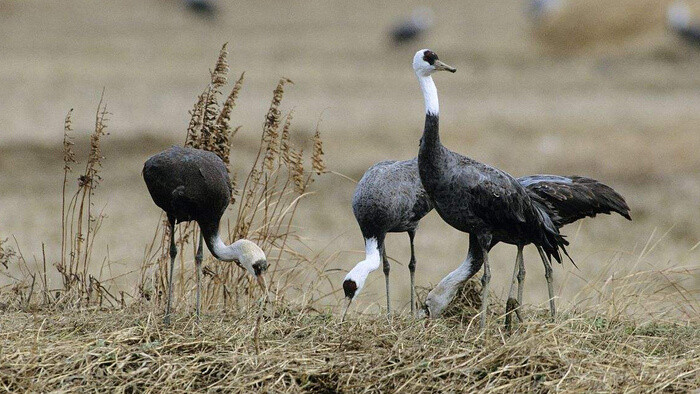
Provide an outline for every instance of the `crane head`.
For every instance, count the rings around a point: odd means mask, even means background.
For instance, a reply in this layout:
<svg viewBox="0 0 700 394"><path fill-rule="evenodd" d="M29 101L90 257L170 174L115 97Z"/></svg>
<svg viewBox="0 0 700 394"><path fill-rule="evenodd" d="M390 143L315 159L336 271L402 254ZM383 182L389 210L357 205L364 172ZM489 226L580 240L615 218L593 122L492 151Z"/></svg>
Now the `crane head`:
<svg viewBox="0 0 700 394"><path fill-rule="evenodd" d="M457 71L455 68L448 65L439 60L436 53L428 49L422 49L415 53L413 60L413 67L416 74L422 77L426 77L438 71L448 71L453 73Z"/></svg>

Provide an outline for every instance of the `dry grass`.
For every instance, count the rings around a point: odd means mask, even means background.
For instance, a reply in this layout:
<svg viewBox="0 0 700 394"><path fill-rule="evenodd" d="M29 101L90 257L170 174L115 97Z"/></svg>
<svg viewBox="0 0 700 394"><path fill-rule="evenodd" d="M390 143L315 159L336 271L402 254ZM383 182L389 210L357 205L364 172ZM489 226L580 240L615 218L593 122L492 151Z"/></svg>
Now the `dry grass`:
<svg viewBox="0 0 700 394"><path fill-rule="evenodd" d="M651 30L663 28L665 22L666 8L671 2L664 0L581 0L564 2L562 6L532 25L536 37L553 49L559 52L573 52L594 47L605 47L607 51L631 39L643 35Z"/></svg>
<svg viewBox="0 0 700 394"><path fill-rule="evenodd" d="M172 327L164 328L160 323L160 314L138 305L119 311L86 310L72 313L9 313L1 322L2 361L0 365L0 386L9 391L106 391L129 392L139 391L314 392L463 392L483 389L498 392L642 392L687 392L700 386L700 330L697 325L660 322L643 324L600 310L566 311L554 321L548 323L544 309L508 336L501 329L502 318L490 317L487 333L479 336L473 313L424 323L400 316L389 321L378 315L353 316L341 326L338 316L327 310L318 312L308 303L275 302L269 310L261 329L261 354L255 355L251 331L256 309L243 309L236 313L220 311L206 315L198 325L191 315L176 315Z"/></svg>

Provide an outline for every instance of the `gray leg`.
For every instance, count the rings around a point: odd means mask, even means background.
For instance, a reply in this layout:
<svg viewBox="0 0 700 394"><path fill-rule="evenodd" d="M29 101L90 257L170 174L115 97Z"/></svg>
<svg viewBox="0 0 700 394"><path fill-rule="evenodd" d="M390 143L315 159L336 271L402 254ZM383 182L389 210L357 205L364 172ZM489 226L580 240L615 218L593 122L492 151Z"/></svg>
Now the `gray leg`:
<svg viewBox="0 0 700 394"><path fill-rule="evenodd" d="M411 230L412 231L408 231L410 241L411 253L411 258L408 266L410 275L410 281L411 291L410 295L411 313L412 316L415 316L415 273L416 263L414 247L414 241L415 231Z"/></svg>
<svg viewBox="0 0 700 394"><path fill-rule="evenodd" d="M485 249L483 249L483 265L484 273L482 277L482 298L480 328L482 332L485 330L486 319L488 302L488 298L489 284L491 275L490 270L488 259L488 251Z"/></svg>
<svg viewBox="0 0 700 394"><path fill-rule="evenodd" d="M524 287L525 272L526 274L523 255L522 251L524 247L520 246L518 252L517 262L519 266L519 271L517 277L518 284L518 288L517 301L519 306L522 306L523 302L522 300Z"/></svg>
<svg viewBox="0 0 700 394"><path fill-rule="evenodd" d="M202 264L203 258L203 234L200 228L199 246L195 257L196 273L197 286L196 299L196 316L198 322L200 318L200 305L201 283Z"/></svg>
<svg viewBox="0 0 700 394"><path fill-rule="evenodd" d="M385 276L386 288L387 310L387 316L389 316L391 311L390 306L390 293L389 280L390 266L386 254L384 244L382 241L381 249L382 253L383 267L383 271Z"/></svg>
<svg viewBox="0 0 700 394"><path fill-rule="evenodd" d="M170 258L171 256L170 273L168 291L168 298L166 314L164 321L165 325L170 325L170 319L172 299L172 294L173 280L175 259L177 254L177 249L175 243L175 236L174 232L175 226L175 219L171 220L169 218L171 235L170 244Z"/></svg>
<svg viewBox="0 0 700 394"><path fill-rule="evenodd" d="M552 272L552 268L550 263L543 249L538 246L537 248L541 258L544 265L546 281L547 281L549 298L551 316L554 317L556 314L556 310L554 298L553 283Z"/></svg>
<svg viewBox="0 0 700 394"><path fill-rule="evenodd" d="M508 297L506 307L505 330L509 332L512 326L513 313L515 313L519 320L522 321L519 311L520 303L515 297L515 292L516 280L518 283L518 290L520 290L520 261L522 261L522 256L523 246L519 245L512 279Z"/></svg>

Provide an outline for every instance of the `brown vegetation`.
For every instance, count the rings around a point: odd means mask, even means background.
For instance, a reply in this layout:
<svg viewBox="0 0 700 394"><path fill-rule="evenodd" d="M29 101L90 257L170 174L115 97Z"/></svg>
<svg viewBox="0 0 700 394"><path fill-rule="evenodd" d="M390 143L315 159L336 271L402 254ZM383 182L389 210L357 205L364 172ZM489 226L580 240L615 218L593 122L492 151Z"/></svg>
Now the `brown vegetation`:
<svg viewBox="0 0 700 394"><path fill-rule="evenodd" d="M31 2L10 5L16 18L4 18L1 30L6 33L4 100L29 106L3 112L6 129L0 155L2 196L0 246L0 310L0 387L7 391L165 390L278 391L463 391L475 389L502 391L689 391L699 387L698 212L698 56L659 34L631 56L552 58L542 54L527 32L520 2L443 2L437 12L440 21L429 37L431 45L461 70L456 79L438 81L443 107L446 145L519 175L540 172L588 174L611 184L629 198L634 220L631 224L603 216L567 230L580 271L567 266L554 268L562 314L551 322L537 304L544 301L543 280L536 255L526 256L528 275L524 323L510 336L501 330L503 303L494 294L487 334L479 336L472 322L479 299L471 283L443 319L418 323L400 313L389 322L378 312L384 280L372 278L345 325L340 325L334 303L342 298L338 282L360 253L361 240L348 205L354 184L338 177L320 177L313 204L298 205L308 194L312 175L335 169L357 179L374 161L414 156L422 122L417 86L407 66L414 49L390 50L376 41L404 4L353 3L351 10L340 3L249 3L244 11L222 4L228 12L216 29L217 37L236 37L236 67L246 69L224 100L228 64L220 58L196 107L191 107L192 91L201 89L199 74L218 42L199 21L181 20L176 11L157 9L168 17L153 18L157 2L130 2L131 7L104 3L99 13L89 1L77 0L42 8ZM253 341L257 297L238 267L208 259L205 263L203 320L195 325L192 305L195 226L180 226L174 326L163 328L164 228L139 176L142 160L183 136L166 132L181 129L191 108L187 143L211 149L229 162L236 195L223 223L231 240L245 234L265 246L272 266L272 301L260 330L261 353L256 356ZM419 284L434 283L464 257L466 240L432 215L425 220L417 240ZM80 128L70 131L93 98L76 93L107 85L120 132L93 153ZM405 299L406 239L391 236L388 249L394 263L392 298ZM99 175L107 178L94 195L92 176L75 185L73 159L108 156ZM280 106L289 80L280 79L269 110L269 77L283 72L297 83L292 91L298 112ZM77 113L66 118L64 168L60 168L60 134L50 132L68 103L76 103ZM332 104L324 119L325 147L316 136L302 154L302 142L311 139L318 114ZM494 264L511 271L515 251L505 245L494 251ZM247 133L236 124L256 124L265 115L263 134ZM45 23L59 15L72 18L73 24ZM57 195L61 176L65 176L63 205ZM82 229L69 228L82 213ZM324 33L308 34L310 24ZM67 277L52 268L61 263ZM70 261L79 244L80 259ZM167 105L153 102L168 96Z"/></svg>

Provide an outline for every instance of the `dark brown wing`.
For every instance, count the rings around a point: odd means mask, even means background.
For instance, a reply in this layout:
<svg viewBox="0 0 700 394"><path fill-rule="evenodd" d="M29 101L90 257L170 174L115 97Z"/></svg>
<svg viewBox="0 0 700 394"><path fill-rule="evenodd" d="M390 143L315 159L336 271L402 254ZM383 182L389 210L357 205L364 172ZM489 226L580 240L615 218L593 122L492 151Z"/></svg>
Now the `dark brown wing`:
<svg viewBox="0 0 700 394"><path fill-rule="evenodd" d="M608 214L616 212L627 219L632 220L629 214L630 210L624 198L612 188L591 178L576 176L535 175L518 178L518 182L527 189L532 199L538 202L545 207L556 226L560 227L586 217L594 217L598 214Z"/></svg>

